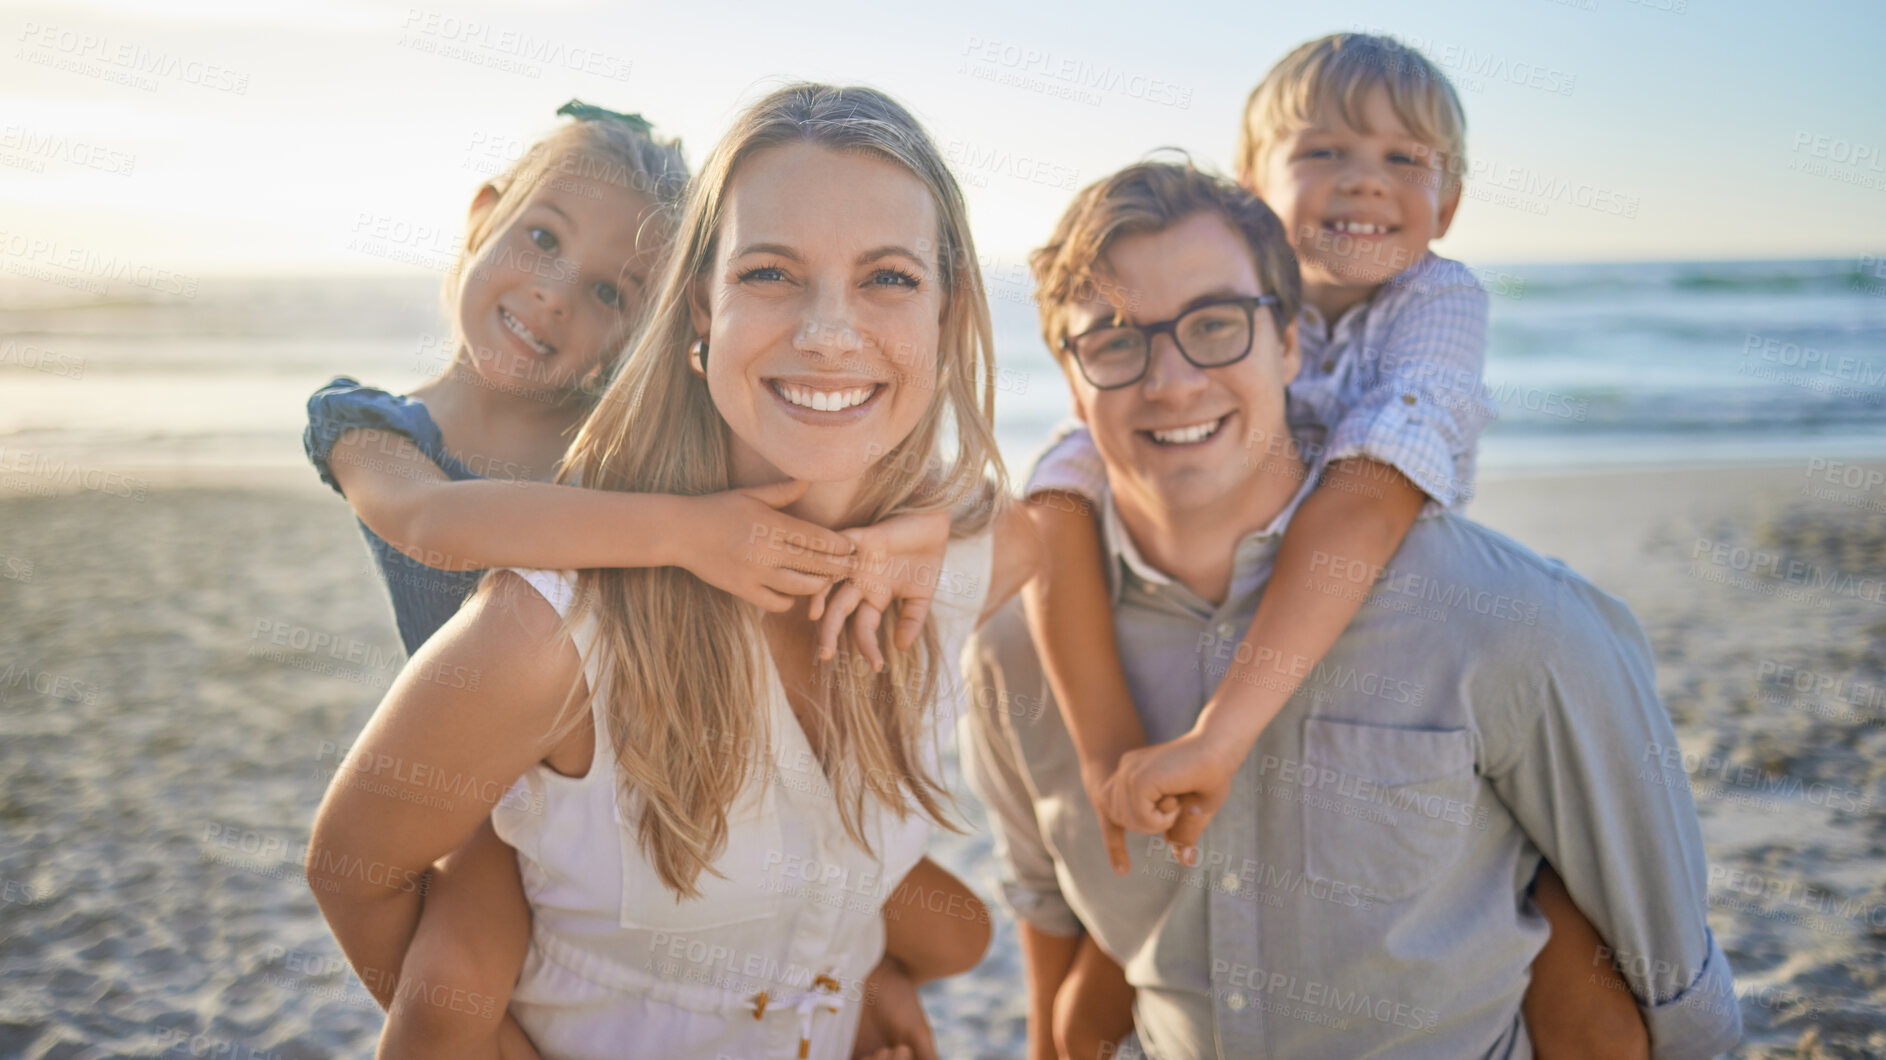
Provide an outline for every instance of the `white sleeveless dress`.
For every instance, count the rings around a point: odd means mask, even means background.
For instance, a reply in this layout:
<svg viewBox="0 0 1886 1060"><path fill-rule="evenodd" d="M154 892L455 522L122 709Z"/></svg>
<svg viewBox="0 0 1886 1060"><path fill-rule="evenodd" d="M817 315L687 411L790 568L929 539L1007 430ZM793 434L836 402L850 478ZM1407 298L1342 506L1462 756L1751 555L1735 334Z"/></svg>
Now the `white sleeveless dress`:
<svg viewBox="0 0 1886 1060"><path fill-rule="evenodd" d="M847 1058L857 1031L865 977L883 955L882 904L923 853L930 825L914 813L902 821L871 808L865 820L876 856L869 856L846 836L823 772L793 714L769 655L765 655L766 711L771 737L772 769L756 769L729 816L729 838L714 875L701 874L702 898L679 903L635 842L633 792L626 797L627 819L617 809L618 778L599 697L595 697L596 752L586 776L570 779L539 763L521 777L492 814L496 833L516 850L533 917L532 942L510 1009L547 1060L619 1058ZM940 735L957 720L963 693L957 662L987 594L992 540L987 533L951 543L932 613L947 662L927 753L935 763ZM518 570L563 615L576 587L573 572ZM572 633L592 689L602 671L592 618Z"/></svg>

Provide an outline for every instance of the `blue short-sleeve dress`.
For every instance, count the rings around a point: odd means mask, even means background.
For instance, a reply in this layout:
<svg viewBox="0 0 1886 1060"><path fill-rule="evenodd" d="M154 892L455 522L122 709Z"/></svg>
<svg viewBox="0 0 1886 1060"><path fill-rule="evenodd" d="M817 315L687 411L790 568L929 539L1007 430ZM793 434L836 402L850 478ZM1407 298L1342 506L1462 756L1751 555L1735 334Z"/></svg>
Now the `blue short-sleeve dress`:
<svg viewBox="0 0 1886 1060"><path fill-rule="evenodd" d="M308 425L304 434L304 448L324 483L344 494L329 465L332 448L342 435L355 428L377 429L405 436L454 481L482 478L465 467L446 448L442 433L421 401L365 386L348 377L337 377L312 395L308 403ZM452 616L477 585L484 570L449 571L432 568L406 556L357 520L387 586L400 637L409 656Z"/></svg>

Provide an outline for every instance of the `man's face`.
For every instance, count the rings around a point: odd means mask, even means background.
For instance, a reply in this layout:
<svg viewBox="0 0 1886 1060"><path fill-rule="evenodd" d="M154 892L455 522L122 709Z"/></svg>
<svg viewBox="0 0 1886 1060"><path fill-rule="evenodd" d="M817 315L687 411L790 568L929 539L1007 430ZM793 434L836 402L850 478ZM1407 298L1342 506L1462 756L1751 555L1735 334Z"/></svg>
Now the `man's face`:
<svg viewBox="0 0 1886 1060"><path fill-rule="evenodd" d="M1412 265L1447 231L1459 201L1459 184L1443 180L1440 153L1414 136L1395 113L1385 88L1377 86L1363 98L1360 117L1369 125L1366 132L1349 125L1337 107L1325 101L1308 124L1294 129L1269 148L1255 174L1255 191L1277 212L1298 255L1306 285L1345 287L1377 286Z"/></svg>
<svg viewBox="0 0 1886 1060"><path fill-rule="evenodd" d="M1154 337L1145 375L1139 382L1115 389L1097 390L1069 364L1076 415L1088 425L1118 500L1158 518L1208 512L1237 496L1262 469L1263 460L1250 459L1252 439L1282 438L1286 429L1284 387L1298 371L1295 324L1280 338L1269 305L1256 310L1251 354L1229 365L1201 370L1183 357L1169 333ZM1159 232L1126 235L1115 239L1098 269L1121 309L1097 298L1071 306L1069 334L1076 335L1109 322L1144 324L1173 319L1200 302L1263 295L1252 253L1242 235L1217 212L1197 212Z"/></svg>

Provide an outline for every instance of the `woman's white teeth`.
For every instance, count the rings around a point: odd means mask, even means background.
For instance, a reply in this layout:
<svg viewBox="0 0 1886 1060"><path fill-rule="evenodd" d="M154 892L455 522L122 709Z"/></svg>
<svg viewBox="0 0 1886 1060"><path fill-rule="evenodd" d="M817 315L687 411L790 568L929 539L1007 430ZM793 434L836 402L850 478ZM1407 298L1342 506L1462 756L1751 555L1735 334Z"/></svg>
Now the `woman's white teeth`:
<svg viewBox="0 0 1886 1060"><path fill-rule="evenodd" d="M554 352L554 348L536 337L527 327L500 307L499 312L506 327L521 338L539 353L546 354Z"/></svg>
<svg viewBox="0 0 1886 1060"><path fill-rule="evenodd" d="M1224 421L1223 417L1219 419L1189 426L1167 430L1157 430L1150 432L1157 443L1167 445L1193 444L1214 435Z"/></svg>
<svg viewBox="0 0 1886 1060"><path fill-rule="evenodd" d="M825 391L784 383L777 383L774 388L789 403L818 411L838 411L860 405L870 398L876 386L859 387L838 391Z"/></svg>
<svg viewBox="0 0 1886 1060"><path fill-rule="evenodd" d="M1390 229L1385 225L1354 221L1339 220L1326 223L1331 230L1341 233L1360 235L1373 235L1386 234Z"/></svg>

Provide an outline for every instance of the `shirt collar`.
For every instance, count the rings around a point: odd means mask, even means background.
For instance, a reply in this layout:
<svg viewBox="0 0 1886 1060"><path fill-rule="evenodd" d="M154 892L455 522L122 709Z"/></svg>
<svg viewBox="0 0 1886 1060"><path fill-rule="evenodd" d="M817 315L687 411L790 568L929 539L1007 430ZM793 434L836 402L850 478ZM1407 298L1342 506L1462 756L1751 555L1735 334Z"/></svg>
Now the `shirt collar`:
<svg viewBox="0 0 1886 1060"><path fill-rule="evenodd" d="M1300 315L1309 326L1305 331L1319 340L1326 336L1332 341L1348 327L1359 327L1366 318L1370 307L1378 303L1390 292L1418 281L1441 260L1432 250L1428 250L1412 265L1386 280L1368 297L1345 310L1333 323L1327 322L1319 310L1306 302L1301 306Z"/></svg>
<svg viewBox="0 0 1886 1060"><path fill-rule="evenodd" d="M1112 490L1108 488L1103 496L1101 506L1103 547L1106 551L1110 601L1117 609L1129 580L1158 591L1190 590L1150 563L1139 550L1120 515ZM1231 590L1225 603L1230 604L1261 585L1260 565L1265 571L1295 512L1320 480L1323 462L1318 459L1308 465L1309 472L1289 501L1265 526L1244 535L1236 545Z"/></svg>

